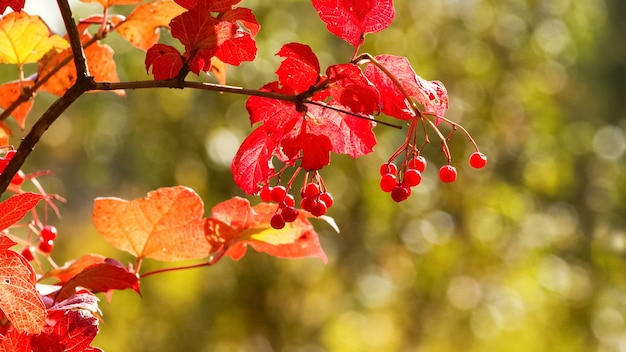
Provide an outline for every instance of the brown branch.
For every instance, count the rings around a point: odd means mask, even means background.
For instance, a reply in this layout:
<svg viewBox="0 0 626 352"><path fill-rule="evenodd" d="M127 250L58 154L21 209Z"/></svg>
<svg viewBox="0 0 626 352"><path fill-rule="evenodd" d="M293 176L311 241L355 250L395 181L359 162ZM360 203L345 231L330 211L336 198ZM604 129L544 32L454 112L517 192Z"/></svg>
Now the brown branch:
<svg viewBox="0 0 626 352"><path fill-rule="evenodd" d="M83 77L89 77L89 72L84 52L83 47L80 41L81 37L72 13L68 0L57 0L58 5L61 12L64 23L70 43L72 49L73 57L77 72L77 80L79 80Z"/></svg>

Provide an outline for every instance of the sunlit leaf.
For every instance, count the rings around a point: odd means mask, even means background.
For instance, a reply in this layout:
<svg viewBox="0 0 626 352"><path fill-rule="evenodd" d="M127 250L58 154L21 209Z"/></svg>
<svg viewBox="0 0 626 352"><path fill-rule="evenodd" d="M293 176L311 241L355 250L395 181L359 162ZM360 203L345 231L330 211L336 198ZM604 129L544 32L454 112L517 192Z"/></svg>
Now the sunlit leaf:
<svg viewBox="0 0 626 352"><path fill-rule="evenodd" d="M47 26L39 16L31 16L23 12L12 12L5 16L0 21L0 63L16 64L20 65L37 62L47 53L51 50L59 51L69 47L69 43L59 36L52 34Z"/></svg>
<svg viewBox="0 0 626 352"><path fill-rule="evenodd" d="M35 288L36 278L32 267L25 258L8 248L17 244L5 236L0 234L0 308L15 328L20 332L31 334L37 334L41 332L46 322L46 309L42 300L39 294Z"/></svg>
<svg viewBox="0 0 626 352"><path fill-rule="evenodd" d="M136 47L146 51L159 41L159 28L169 28L169 24L172 19L186 10L172 0L159 0L142 4L136 7L117 28L118 33Z"/></svg>
<svg viewBox="0 0 626 352"><path fill-rule="evenodd" d="M177 49L171 46L162 44L156 44L148 50L146 54L145 65L147 73L151 69L155 79L160 80L173 78L178 75L184 64L181 56Z"/></svg>
<svg viewBox="0 0 626 352"><path fill-rule="evenodd" d="M26 213L33 209L44 197L43 195L28 192L15 195L0 203L0 231L1 231L16 223L24 217Z"/></svg>
<svg viewBox="0 0 626 352"><path fill-rule="evenodd" d="M31 88L35 83L31 80L25 80L21 81L14 81L5 83L0 86L0 106L5 110L22 95L23 90L26 88ZM21 128L25 128L25 120L34 103L33 99L29 99L29 100L21 104L10 113L18 123Z"/></svg>
<svg viewBox="0 0 626 352"><path fill-rule="evenodd" d="M164 261L172 261L207 257L212 252L212 247L205 235L205 227L211 226L203 216L204 208L203 203L199 196L189 188L179 186L168 188L162 188L148 193L147 197L131 201L115 198L97 198L94 205L93 216L93 222L99 234L117 248L128 252L140 258L151 258Z"/></svg>

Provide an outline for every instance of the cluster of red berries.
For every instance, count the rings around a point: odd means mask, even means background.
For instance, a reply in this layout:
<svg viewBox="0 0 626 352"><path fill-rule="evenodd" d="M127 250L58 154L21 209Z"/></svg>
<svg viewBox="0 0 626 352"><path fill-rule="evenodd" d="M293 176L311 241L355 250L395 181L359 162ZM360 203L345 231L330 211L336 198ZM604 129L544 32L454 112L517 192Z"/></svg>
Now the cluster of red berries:
<svg viewBox="0 0 626 352"><path fill-rule="evenodd" d="M421 156L417 155L402 164L400 171L396 164L390 161L381 165L380 170L381 179L380 180L380 188L385 192L389 192L394 201L399 202L406 200L411 194L411 188L417 186L421 181L422 175L427 165L426 160ZM457 173L456 168L448 164L441 167L439 171L439 179L443 182L454 182L457 177ZM486 164L487 158L483 153L476 151L470 157L469 161L471 166L475 168L483 168Z"/></svg>
<svg viewBox="0 0 626 352"><path fill-rule="evenodd" d="M277 211L270 219L270 225L275 229L280 229L284 228L286 224L296 220L299 213L295 206L295 197L283 186L279 185L272 187L265 185L258 194L263 202L275 202L279 204ZM301 197L300 207L315 216L321 216L325 214L328 208L332 207L333 201L332 196L326 191L321 189L319 184L313 182L305 184L300 193Z"/></svg>
<svg viewBox="0 0 626 352"><path fill-rule="evenodd" d="M16 150L10 149L12 150L7 151L7 152L4 157L0 157L0 174L1 174L9 163L16 153ZM25 175L20 169L13 177L11 181L11 184L18 186L22 184L25 179Z"/></svg>
<svg viewBox="0 0 626 352"><path fill-rule="evenodd" d="M54 242L57 236L57 230L55 226L46 225L41 229L39 238L38 249L41 253L45 255L49 255L52 251L54 246ZM23 249L21 253L27 260L32 261L35 259L35 254L36 248L33 246L28 246Z"/></svg>

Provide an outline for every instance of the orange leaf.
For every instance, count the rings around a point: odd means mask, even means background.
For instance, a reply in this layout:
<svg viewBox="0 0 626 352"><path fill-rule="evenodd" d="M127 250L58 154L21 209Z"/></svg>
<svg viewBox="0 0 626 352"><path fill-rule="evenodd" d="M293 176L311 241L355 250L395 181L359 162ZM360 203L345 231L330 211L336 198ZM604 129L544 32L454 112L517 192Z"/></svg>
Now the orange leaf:
<svg viewBox="0 0 626 352"><path fill-rule="evenodd" d="M116 71L116 65L113 56L114 53L111 47L98 42L91 45L84 50L85 55L90 73L96 81L105 82L119 82L119 78ZM72 60L65 65L40 87L40 89L59 96L63 95L75 82L77 74ZM60 53L44 57L39 63L38 72L38 77L42 78L50 72L64 60L73 53L70 48ZM80 40L84 43L91 39L91 35L85 32ZM121 96L125 95L123 90L119 90L114 92Z"/></svg>
<svg viewBox="0 0 626 352"><path fill-rule="evenodd" d="M141 0L81 0L82 2L89 3L100 3L103 7L108 8L114 5L121 5L132 4L137 3L143 1Z"/></svg>
<svg viewBox="0 0 626 352"><path fill-rule="evenodd" d="M211 232L215 231L219 232L219 223L213 220L202 218L204 211L203 203L199 196L189 188L179 186L168 188L161 188L148 193L147 197L131 201L115 198L96 198L93 213L93 220L97 231L116 248L126 251L140 258L149 258L165 261L173 261L208 257L213 248L205 235L205 231Z"/></svg>
<svg viewBox="0 0 626 352"><path fill-rule="evenodd" d="M36 206L40 200L44 199L43 195L27 192L11 197L0 203L0 231L1 231L20 221L25 215L28 212Z"/></svg>
<svg viewBox="0 0 626 352"><path fill-rule="evenodd" d="M0 145L8 145L9 143L9 139L12 135L11 131L7 125L2 121L0 121Z"/></svg>
<svg viewBox="0 0 626 352"><path fill-rule="evenodd" d="M26 259L17 253L8 248L16 244L12 240L5 236L0 236L0 308L15 328L20 332L31 334L37 334L41 332L46 323L46 309L42 300L35 287L36 277L33 269Z"/></svg>
<svg viewBox="0 0 626 352"><path fill-rule="evenodd" d="M228 239L229 247L225 254L231 256L234 260L238 260L245 255L247 245L251 246L256 250L276 257L289 258L317 257L327 263L327 258L320 245L318 236L307 218L313 216L309 213L301 210L296 220L288 224L282 229L275 229L270 226L270 219L277 209L277 205L264 203L251 207L246 199L236 197L230 200L220 203L213 208L212 216L230 226L234 232L234 236Z"/></svg>
<svg viewBox="0 0 626 352"><path fill-rule="evenodd" d="M64 266L51 270L44 274L42 278L53 277L57 278L60 284L68 281L86 268L92 265L102 263L105 261L106 257L100 255L94 254L88 254L83 256L78 259L65 264Z"/></svg>
<svg viewBox="0 0 626 352"><path fill-rule="evenodd" d="M5 16L0 21L0 63L16 64L20 65L37 62L48 52L52 50L60 51L69 47L69 43L61 37L51 34L49 29L39 16L31 16L23 12L12 12Z"/></svg>
<svg viewBox="0 0 626 352"><path fill-rule="evenodd" d="M137 6L125 20L124 22L117 27L117 32L134 46L145 51L158 42L159 36L158 28L163 27L169 29L170 20L186 10L172 0L159 0Z"/></svg>
<svg viewBox="0 0 626 352"><path fill-rule="evenodd" d="M226 82L226 78L227 64L225 63L215 56L211 58L211 66L210 70L213 74L218 82L220 84L224 85Z"/></svg>
<svg viewBox="0 0 626 352"><path fill-rule="evenodd" d="M0 86L0 106L5 110L22 95L24 88L31 88L35 83L31 80L25 80L23 81L14 81L5 83ZM33 98L23 103L13 110L11 114L18 123L21 128L25 128L25 123L26 117L33 105Z"/></svg>

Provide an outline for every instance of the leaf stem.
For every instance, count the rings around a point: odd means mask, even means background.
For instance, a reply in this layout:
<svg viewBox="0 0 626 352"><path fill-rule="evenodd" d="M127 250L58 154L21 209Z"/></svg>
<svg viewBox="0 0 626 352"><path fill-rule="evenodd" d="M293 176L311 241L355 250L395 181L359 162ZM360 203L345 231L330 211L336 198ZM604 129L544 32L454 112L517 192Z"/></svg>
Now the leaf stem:
<svg viewBox="0 0 626 352"><path fill-rule="evenodd" d="M159 269L152 271L147 272L139 275L140 279L157 274L168 272L178 271L182 270L198 268L211 266L217 263L224 255L228 249L228 245L224 245L211 257L210 257L208 261L196 264L174 267Z"/></svg>

